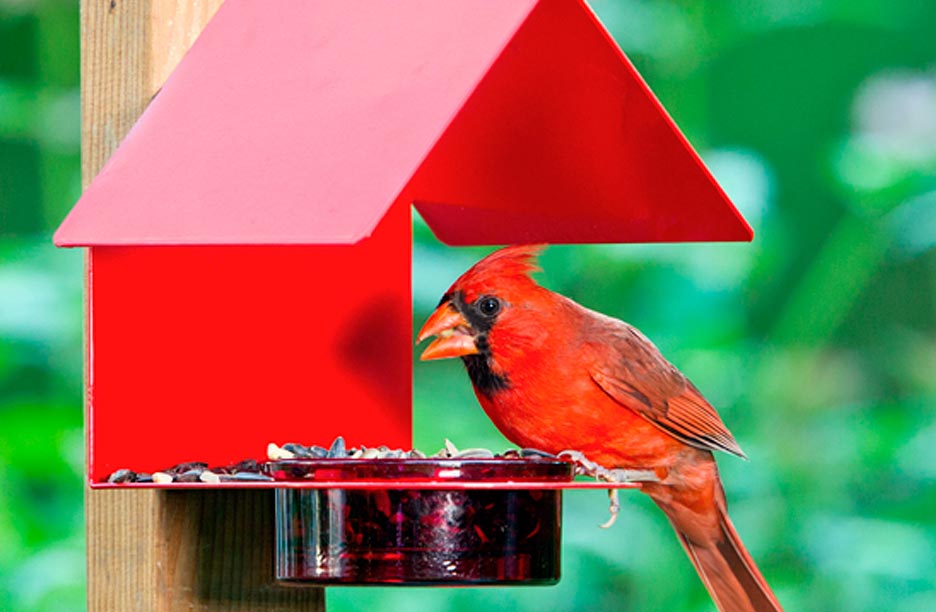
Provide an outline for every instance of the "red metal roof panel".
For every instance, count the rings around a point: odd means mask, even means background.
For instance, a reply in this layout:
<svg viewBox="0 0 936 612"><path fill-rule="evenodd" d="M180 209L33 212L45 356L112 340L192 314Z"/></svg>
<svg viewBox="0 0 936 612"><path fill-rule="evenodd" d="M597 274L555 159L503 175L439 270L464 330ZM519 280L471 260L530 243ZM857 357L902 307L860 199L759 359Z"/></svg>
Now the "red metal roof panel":
<svg viewBox="0 0 936 612"><path fill-rule="evenodd" d="M460 0L399 0L392 2L309 0L236 0L225 3L55 234L60 246L172 244L349 244L369 235L537 1L467 2Z"/></svg>

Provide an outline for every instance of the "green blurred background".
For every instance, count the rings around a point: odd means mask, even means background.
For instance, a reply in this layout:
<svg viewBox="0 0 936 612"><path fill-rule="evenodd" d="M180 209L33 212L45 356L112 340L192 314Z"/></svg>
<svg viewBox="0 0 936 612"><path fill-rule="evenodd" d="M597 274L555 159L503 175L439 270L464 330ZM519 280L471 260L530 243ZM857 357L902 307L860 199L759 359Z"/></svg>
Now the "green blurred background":
<svg viewBox="0 0 936 612"><path fill-rule="evenodd" d="M751 458L749 463L722 456L720 463L735 523L787 610L936 611L936 135L936 3L907 0L724 0L720 2L597 0L592 4L757 232L753 244L551 247L543 257L543 283L589 306L637 324L708 395ZM61 611L84 609L81 396L82 253L54 250L49 236L79 194L78 3L63 0L0 0L0 610ZM566 493L563 580L557 587L502 589L331 589L329 610L474 611L483 607L512 610L711 610L711 604L661 513L639 493L625 493L621 519L609 532L596 528L608 511L602 491ZM448 435L460 446L508 447L479 410L458 362L416 365L416 444L434 451ZM414 279L415 323L420 323L449 283L489 249L450 249L440 245L417 217Z"/></svg>

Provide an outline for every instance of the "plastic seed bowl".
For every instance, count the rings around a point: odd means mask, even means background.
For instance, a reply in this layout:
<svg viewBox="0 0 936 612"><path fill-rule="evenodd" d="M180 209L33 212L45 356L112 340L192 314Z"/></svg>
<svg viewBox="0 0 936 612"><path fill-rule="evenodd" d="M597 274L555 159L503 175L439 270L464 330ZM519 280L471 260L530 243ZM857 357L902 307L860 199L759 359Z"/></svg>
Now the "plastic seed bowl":
<svg viewBox="0 0 936 612"><path fill-rule="evenodd" d="M293 486L276 489L276 576L279 581L294 584L494 585L499 584L534 585L554 584L560 579L561 491L555 485L573 480L573 464L555 459L480 459L291 459L274 462L272 466L276 481L307 482L311 488ZM319 489L315 483L333 483Z"/></svg>

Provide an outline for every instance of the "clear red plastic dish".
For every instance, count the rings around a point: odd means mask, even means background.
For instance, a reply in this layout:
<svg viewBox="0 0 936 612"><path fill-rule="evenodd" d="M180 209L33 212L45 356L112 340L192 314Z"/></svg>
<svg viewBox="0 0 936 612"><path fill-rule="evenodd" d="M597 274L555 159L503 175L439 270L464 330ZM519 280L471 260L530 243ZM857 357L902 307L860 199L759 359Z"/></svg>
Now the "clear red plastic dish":
<svg viewBox="0 0 936 612"><path fill-rule="evenodd" d="M292 459L273 462L272 469L277 481L369 482L375 488L283 488L276 491L277 579L290 583L329 584L553 584L559 580L559 555L561 535L561 489L524 489L524 483L564 483L573 479L573 465L564 461L544 459L492 459ZM496 488L468 489L466 483L499 483Z"/></svg>

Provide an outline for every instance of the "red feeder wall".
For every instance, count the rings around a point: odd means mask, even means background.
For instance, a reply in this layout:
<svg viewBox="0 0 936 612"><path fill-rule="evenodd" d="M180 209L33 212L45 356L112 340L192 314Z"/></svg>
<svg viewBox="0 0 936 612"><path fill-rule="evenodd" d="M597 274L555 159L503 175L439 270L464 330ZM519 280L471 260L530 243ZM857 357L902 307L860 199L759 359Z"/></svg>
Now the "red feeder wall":
<svg viewBox="0 0 936 612"><path fill-rule="evenodd" d="M148 472L186 461L204 460L214 465L261 457L269 441L327 444L336 434L344 435L350 444L409 446L411 442L412 331L411 326L411 223L408 205L397 203L370 237L355 245L315 246L97 246L90 249L89 284L89 395L90 417L89 474L92 482L100 482L119 467Z"/></svg>

